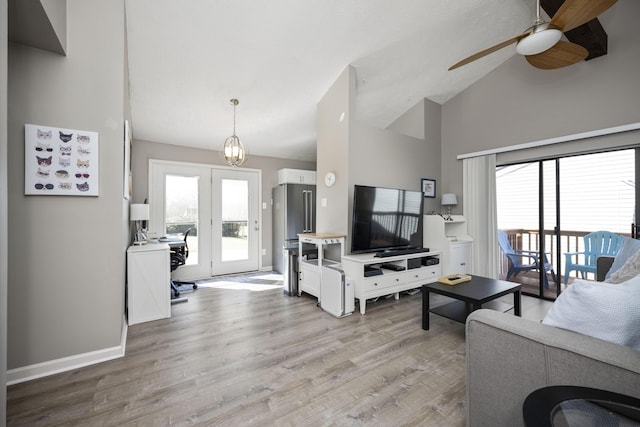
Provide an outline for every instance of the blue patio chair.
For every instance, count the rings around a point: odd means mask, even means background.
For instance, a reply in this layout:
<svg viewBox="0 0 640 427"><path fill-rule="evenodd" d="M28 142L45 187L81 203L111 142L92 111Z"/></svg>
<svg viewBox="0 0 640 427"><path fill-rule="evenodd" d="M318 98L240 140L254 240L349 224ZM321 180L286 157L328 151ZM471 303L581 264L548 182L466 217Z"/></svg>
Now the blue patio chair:
<svg viewBox="0 0 640 427"><path fill-rule="evenodd" d="M615 257L620 249L622 242L622 237L614 233L607 231L595 231L584 236L584 252L569 252L565 253L565 260L564 283L566 285L571 271L580 272L584 280L586 273L596 273L596 262L598 257L603 256Z"/></svg>
<svg viewBox="0 0 640 427"><path fill-rule="evenodd" d="M520 272L540 269L539 253L537 251L517 250L513 249L509 241L506 233L502 230L498 230L498 239L501 250L508 259L510 264L506 278L508 281L512 276L516 277ZM545 288L549 288L547 273L551 274L554 284L556 281L556 276L552 264L548 262L547 255L544 253L544 268L545 272L544 277L544 284Z"/></svg>

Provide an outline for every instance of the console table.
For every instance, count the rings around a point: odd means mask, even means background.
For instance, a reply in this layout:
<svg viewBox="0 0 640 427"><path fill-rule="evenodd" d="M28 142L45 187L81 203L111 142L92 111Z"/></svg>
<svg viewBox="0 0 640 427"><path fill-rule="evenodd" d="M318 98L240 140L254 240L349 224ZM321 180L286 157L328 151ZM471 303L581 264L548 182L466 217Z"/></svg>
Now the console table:
<svg viewBox="0 0 640 427"><path fill-rule="evenodd" d="M144 322L171 317L170 276L170 264L169 245L165 243L155 243L138 246L132 246L127 249L127 273L128 277L127 284L127 303L128 325L132 325Z"/></svg>
<svg viewBox="0 0 640 427"><path fill-rule="evenodd" d="M335 234L309 233L297 234L299 235L299 254L303 254L303 246L305 243L315 245L317 252L317 259L307 259L302 255L298 257L299 267L299 272L298 279L299 283L298 290L298 296L305 292L316 297L320 303L321 297L322 269L323 266L339 264L339 261L330 260L325 258L324 251L327 245L339 245L340 249L340 256L344 255L344 235Z"/></svg>
<svg viewBox="0 0 640 427"><path fill-rule="evenodd" d="M366 300L386 295L395 294L395 299L399 299L399 292L419 288L426 283L435 282L441 276L440 257L440 252L422 252L410 254L398 255L386 257L376 257L374 253L353 254L342 257L342 264L344 272L352 281L355 287L355 296L359 301L360 313L364 315L366 308Z"/></svg>

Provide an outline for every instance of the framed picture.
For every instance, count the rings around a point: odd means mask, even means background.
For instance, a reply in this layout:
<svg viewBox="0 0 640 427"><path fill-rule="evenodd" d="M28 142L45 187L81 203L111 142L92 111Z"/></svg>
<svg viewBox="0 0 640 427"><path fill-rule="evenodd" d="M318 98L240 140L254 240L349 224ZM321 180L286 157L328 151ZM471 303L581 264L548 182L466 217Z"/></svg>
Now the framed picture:
<svg viewBox="0 0 640 427"><path fill-rule="evenodd" d="M85 196L99 196L99 136L97 132L30 124L25 124L25 195Z"/></svg>
<svg viewBox="0 0 640 427"><path fill-rule="evenodd" d="M128 200L132 194L131 169L131 146L132 142L130 126L128 120L125 120L124 125L124 184L123 193L124 199Z"/></svg>
<svg viewBox="0 0 640 427"><path fill-rule="evenodd" d="M422 186L422 191L425 197L431 198L435 198L436 196L436 181L432 179L423 179L421 180Z"/></svg>

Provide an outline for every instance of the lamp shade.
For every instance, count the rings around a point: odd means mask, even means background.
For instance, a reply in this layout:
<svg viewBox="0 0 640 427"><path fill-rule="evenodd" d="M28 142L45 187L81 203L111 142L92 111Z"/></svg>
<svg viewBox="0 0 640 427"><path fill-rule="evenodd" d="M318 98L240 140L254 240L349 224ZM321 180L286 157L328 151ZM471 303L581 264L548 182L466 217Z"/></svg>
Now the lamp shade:
<svg viewBox="0 0 640 427"><path fill-rule="evenodd" d="M561 38L563 33L558 28L546 27L523 38L516 44L516 51L522 55L533 55L538 54L547 50L554 46Z"/></svg>
<svg viewBox="0 0 640 427"><path fill-rule="evenodd" d="M441 205L446 206L457 205L457 199L456 194L451 193L447 193L442 195Z"/></svg>
<svg viewBox="0 0 640 427"><path fill-rule="evenodd" d="M130 204L130 221L142 221L149 220L149 204Z"/></svg>

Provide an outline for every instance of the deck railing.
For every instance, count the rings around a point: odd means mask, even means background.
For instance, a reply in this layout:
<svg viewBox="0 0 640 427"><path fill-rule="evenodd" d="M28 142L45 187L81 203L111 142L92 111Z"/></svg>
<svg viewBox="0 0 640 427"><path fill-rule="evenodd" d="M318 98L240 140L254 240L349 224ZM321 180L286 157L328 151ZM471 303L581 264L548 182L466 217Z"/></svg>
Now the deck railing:
<svg viewBox="0 0 640 427"><path fill-rule="evenodd" d="M560 279L564 273L565 261L564 253L569 252L579 252L584 251L584 236L593 231L572 231L562 230L560 236L561 250L559 267L556 252L556 236L553 230L544 230L545 243L544 246L547 259L553 266ZM539 241L540 234L538 230L524 229L504 229L503 231L507 234L510 244L514 250L520 250L539 251ZM508 270L508 259L503 255L500 260L500 267L501 277L505 277ZM631 233L616 233L623 236L631 237ZM573 271L571 277L576 277L577 272Z"/></svg>

